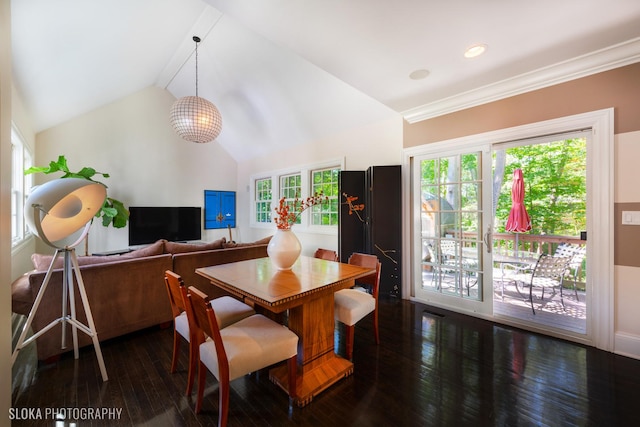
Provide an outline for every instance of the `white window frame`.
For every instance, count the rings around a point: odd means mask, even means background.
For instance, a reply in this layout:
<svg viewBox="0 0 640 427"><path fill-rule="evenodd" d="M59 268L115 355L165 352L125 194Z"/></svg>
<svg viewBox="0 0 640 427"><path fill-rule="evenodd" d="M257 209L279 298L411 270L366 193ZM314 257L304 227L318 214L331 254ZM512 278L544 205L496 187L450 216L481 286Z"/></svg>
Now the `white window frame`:
<svg viewBox="0 0 640 427"><path fill-rule="evenodd" d="M31 238L31 233L24 220L24 208L26 200L33 185L33 175L24 175L24 171L33 165L33 156L24 139L15 125L12 125L11 134L12 158L11 202L11 219L12 223L11 227L12 249L16 248Z"/></svg>
<svg viewBox="0 0 640 427"><path fill-rule="evenodd" d="M300 174L301 178L301 185L302 193L299 198L302 199L313 196L311 192L311 175L313 171L336 168L344 171L344 158L333 160L261 173L250 176L250 197L251 203L250 228L272 229L276 226L273 220L275 212L272 213L272 223L261 223L256 221L255 192L256 181L263 179L271 178L273 199L272 202L272 210L276 207L280 199L280 178L286 176ZM294 228L299 231L320 234L326 234L337 235L338 229L337 225L311 225L310 209L306 209L300 216L301 220L300 224L295 224Z"/></svg>
<svg viewBox="0 0 640 427"><path fill-rule="evenodd" d="M252 179L251 193L251 207L252 205L250 224L271 224L273 220L273 193L273 178L269 176L265 177L255 177L257 178ZM270 179L271 185L271 198L268 202L271 207L270 218L270 222L257 221L256 219L258 215L257 202L264 203L268 201L264 200L257 201L256 188L258 181L265 181Z"/></svg>

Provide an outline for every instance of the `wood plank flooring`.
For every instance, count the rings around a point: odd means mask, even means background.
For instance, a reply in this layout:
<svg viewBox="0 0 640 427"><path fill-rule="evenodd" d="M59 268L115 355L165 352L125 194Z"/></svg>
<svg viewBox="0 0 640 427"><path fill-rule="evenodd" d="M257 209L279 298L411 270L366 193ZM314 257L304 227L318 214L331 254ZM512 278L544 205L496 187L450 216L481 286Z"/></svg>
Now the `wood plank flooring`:
<svg viewBox="0 0 640 427"><path fill-rule="evenodd" d="M419 304L400 300L380 301L381 345L375 346L370 316L356 325L354 352L355 373L328 389L303 408L289 406L287 396L262 372L233 381L228 426L539 426L640 426L640 361ZM208 374L203 413L194 415L194 396L184 396L187 378L187 346L183 345L178 370L174 375L168 372L171 359L172 329L153 328L102 343L102 350L110 381L102 382L93 348L83 348L77 361L68 353L52 365L37 364L32 351L24 351L14 366L13 405L14 415L27 414L27 409L68 409L64 421L13 419L11 426L208 426L217 424L218 386L213 376ZM121 410L119 418L110 420L79 419L88 408ZM343 331L340 325L336 331L338 351L344 355Z"/></svg>

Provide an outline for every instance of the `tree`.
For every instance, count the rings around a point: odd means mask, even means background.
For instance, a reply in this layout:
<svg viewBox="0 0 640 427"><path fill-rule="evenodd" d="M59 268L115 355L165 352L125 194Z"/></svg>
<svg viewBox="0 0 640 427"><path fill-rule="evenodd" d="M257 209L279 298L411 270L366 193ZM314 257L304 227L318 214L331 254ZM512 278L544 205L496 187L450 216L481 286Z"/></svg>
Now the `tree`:
<svg viewBox="0 0 640 427"><path fill-rule="evenodd" d="M502 232L511 207L511 187L513 172L516 168L522 169L525 183L525 204L532 221L532 234L575 235L586 228L586 139L576 138L542 144L526 145L507 149L502 187L496 211L496 218L505 220L497 222L497 231Z"/></svg>

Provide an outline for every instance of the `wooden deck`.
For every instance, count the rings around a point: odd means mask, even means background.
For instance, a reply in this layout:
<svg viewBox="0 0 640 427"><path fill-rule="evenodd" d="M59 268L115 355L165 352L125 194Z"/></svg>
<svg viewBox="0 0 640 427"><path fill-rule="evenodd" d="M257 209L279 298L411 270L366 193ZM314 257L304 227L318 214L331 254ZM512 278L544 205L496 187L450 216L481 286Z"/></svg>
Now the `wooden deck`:
<svg viewBox="0 0 640 427"><path fill-rule="evenodd" d="M534 289L533 305L535 310L535 316L532 311L529 299L529 289L520 287L518 291L514 282L505 281L504 299L502 295L502 286L500 280L494 280L494 297L493 304L494 314L517 318L539 326L556 328L580 334L586 334L586 294L579 291L577 300L574 291L565 289L563 293L564 306L562 305L559 293L551 294L547 289L544 299L540 299L540 289Z"/></svg>

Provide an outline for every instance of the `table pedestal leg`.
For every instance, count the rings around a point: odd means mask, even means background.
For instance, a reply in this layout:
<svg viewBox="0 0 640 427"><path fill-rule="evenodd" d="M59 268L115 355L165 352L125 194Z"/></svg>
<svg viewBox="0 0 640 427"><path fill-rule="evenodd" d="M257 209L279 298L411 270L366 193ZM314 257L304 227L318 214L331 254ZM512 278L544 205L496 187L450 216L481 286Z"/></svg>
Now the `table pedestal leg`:
<svg viewBox="0 0 640 427"><path fill-rule="evenodd" d="M353 363L335 354L334 349L334 299L332 293L313 300L303 305L289 309L288 327L299 336L298 351L298 371L296 404L301 407L307 404L318 394L339 380L353 373ZM288 392L287 366L278 366L270 371L270 379Z"/></svg>

